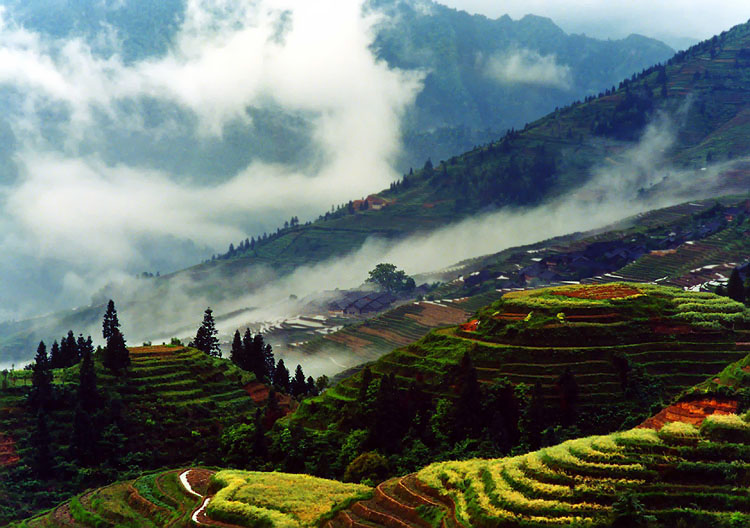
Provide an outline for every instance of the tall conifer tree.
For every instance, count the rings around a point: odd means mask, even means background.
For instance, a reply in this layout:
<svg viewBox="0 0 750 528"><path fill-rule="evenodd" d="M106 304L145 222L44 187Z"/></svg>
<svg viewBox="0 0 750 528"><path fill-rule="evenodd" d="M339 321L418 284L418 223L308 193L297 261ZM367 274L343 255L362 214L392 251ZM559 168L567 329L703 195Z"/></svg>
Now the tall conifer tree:
<svg viewBox="0 0 750 528"><path fill-rule="evenodd" d="M114 301L110 299L104 316L102 325L103 331L103 338L108 341L112 334L114 329L119 329L120 325L115 307Z"/></svg>
<svg viewBox="0 0 750 528"><path fill-rule="evenodd" d="M47 411L52 399L52 371L44 342L40 340L32 369L32 389L29 396L31 405L35 410Z"/></svg>

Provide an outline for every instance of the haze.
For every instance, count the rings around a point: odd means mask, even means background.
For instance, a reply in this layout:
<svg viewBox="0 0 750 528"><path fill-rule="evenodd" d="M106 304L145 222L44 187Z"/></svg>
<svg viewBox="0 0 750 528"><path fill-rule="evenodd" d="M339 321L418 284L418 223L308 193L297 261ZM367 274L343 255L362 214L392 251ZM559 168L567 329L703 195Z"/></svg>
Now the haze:
<svg viewBox="0 0 750 528"><path fill-rule="evenodd" d="M662 40L676 49L681 49L719 33L747 20L750 15L747 2L743 0L719 0L712 2L697 0L670 1L624 0L588 0L584 2L565 0L505 0L501 2L494 0L445 0L445 5L494 18L507 14L515 20L529 14L549 17L568 33L584 33L589 36L600 38L622 38L635 33Z"/></svg>

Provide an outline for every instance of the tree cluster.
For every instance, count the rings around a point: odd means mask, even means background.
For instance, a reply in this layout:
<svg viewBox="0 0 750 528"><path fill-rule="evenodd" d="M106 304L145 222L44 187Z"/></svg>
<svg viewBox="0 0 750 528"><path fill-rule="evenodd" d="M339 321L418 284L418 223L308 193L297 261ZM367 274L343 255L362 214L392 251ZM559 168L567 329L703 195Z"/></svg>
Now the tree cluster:
<svg viewBox="0 0 750 528"><path fill-rule="evenodd" d="M402 270L398 270L394 264L386 263L380 263L374 269L369 272L369 276L365 281L377 285L381 290L392 293L407 292L414 290L416 286L413 278L409 276Z"/></svg>
<svg viewBox="0 0 750 528"><path fill-rule="evenodd" d="M230 356L230 360L241 369L254 373L258 381L271 384L279 390L298 398L318 394L318 388L312 377L305 377L301 365L297 364L293 378L283 360L279 359L276 364L272 346L265 342L261 333L253 335L248 327L243 336L242 337L237 329L234 335Z"/></svg>
<svg viewBox="0 0 750 528"><path fill-rule="evenodd" d="M94 348L91 336L84 339L83 334L79 334L78 338L75 337L71 329L59 342L55 340L50 349L49 361L51 368L64 368L72 366L79 362L85 353L94 353Z"/></svg>

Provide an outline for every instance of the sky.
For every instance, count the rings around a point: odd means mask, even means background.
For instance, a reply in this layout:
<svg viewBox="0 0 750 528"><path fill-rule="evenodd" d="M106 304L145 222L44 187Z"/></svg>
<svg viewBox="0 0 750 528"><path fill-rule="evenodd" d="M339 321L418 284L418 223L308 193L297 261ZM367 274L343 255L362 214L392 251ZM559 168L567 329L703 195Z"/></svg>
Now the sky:
<svg viewBox="0 0 750 528"><path fill-rule="evenodd" d="M750 4L745 0L717 0L713 1L697 0L589 0L581 1L557 0L440 0L445 5L494 18L507 14L515 20L529 14L549 17L567 33L583 33L595 38L622 38L632 33L636 33L662 40L676 49L684 48L685 43L703 40L750 19Z"/></svg>

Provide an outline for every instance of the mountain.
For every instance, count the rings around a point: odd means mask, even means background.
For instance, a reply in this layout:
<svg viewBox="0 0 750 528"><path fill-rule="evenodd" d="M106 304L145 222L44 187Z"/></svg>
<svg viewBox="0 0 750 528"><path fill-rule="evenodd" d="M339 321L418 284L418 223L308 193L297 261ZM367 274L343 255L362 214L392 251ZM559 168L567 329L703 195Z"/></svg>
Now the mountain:
<svg viewBox="0 0 750 528"><path fill-rule="evenodd" d="M581 35L567 35L551 19L530 15L515 21L506 15L495 20L446 7L435 2L422 0L372 0L368 5L388 16L377 28L373 49L391 67L426 72L423 89L405 118L404 131L405 151L401 165L419 167L429 158L436 160L445 159L497 138L511 128L521 128L528 122L576 99L596 94L645 67L667 60L675 52L661 42L637 35L618 40L598 40Z"/></svg>
<svg viewBox="0 0 750 528"><path fill-rule="evenodd" d="M517 127L571 101L597 92L633 72L671 57L673 50L661 42L636 35L621 40L605 41L565 33L550 20L532 16L514 22L508 17L492 20L421 0L377 0L366 5L386 18L375 28L372 49L391 68L427 72L424 88L402 126L404 154L397 164L400 170L422 165L427 158L442 159L488 141L511 127ZM254 160L304 165L320 154L314 147L309 114L287 110L278 105L253 105L247 109L252 126L235 123L224 132L228 140L200 143L184 131L173 131L155 144L133 132L118 132L103 124L113 136L99 146L102 158L173 169L197 179L218 181ZM53 2L5 0L6 16L41 35L57 39L79 38L92 47L93 55L108 58L119 55L127 65L158 58L174 47L187 14L188 1L170 0L156 4L145 0L95 3L71 0ZM148 101L142 110L133 109L152 124L165 119L175 119L187 130L191 117L158 101ZM517 69L532 68L540 78L518 76ZM511 76L504 75L505 59L510 60ZM1 101L12 106L11 95Z"/></svg>
<svg viewBox="0 0 750 528"><path fill-rule="evenodd" d="M212 279L226 280L259 266L267 266L280 273L350 253L361 247L369 237L397 241L415 233L423 233L496 208L537 204L581 188L587 181L595 185L579 198L596 200L614 188L626 199L679 195L689 197L724 194L731 189L743 189L747 182L748 166L737 162L748 153L746 112L750 111L750 97L746 89L750 71L747 51L750 47L750 25L744 24L680 53L661 66L655 66L620 82L619 87L552 113L520 130L508 132L503 138L405 176L391 188L367 199L368 206L343 204L311 223L289 227L261 237L251 248L244 247L176 275L205 283L207 290Z"/></svg>

